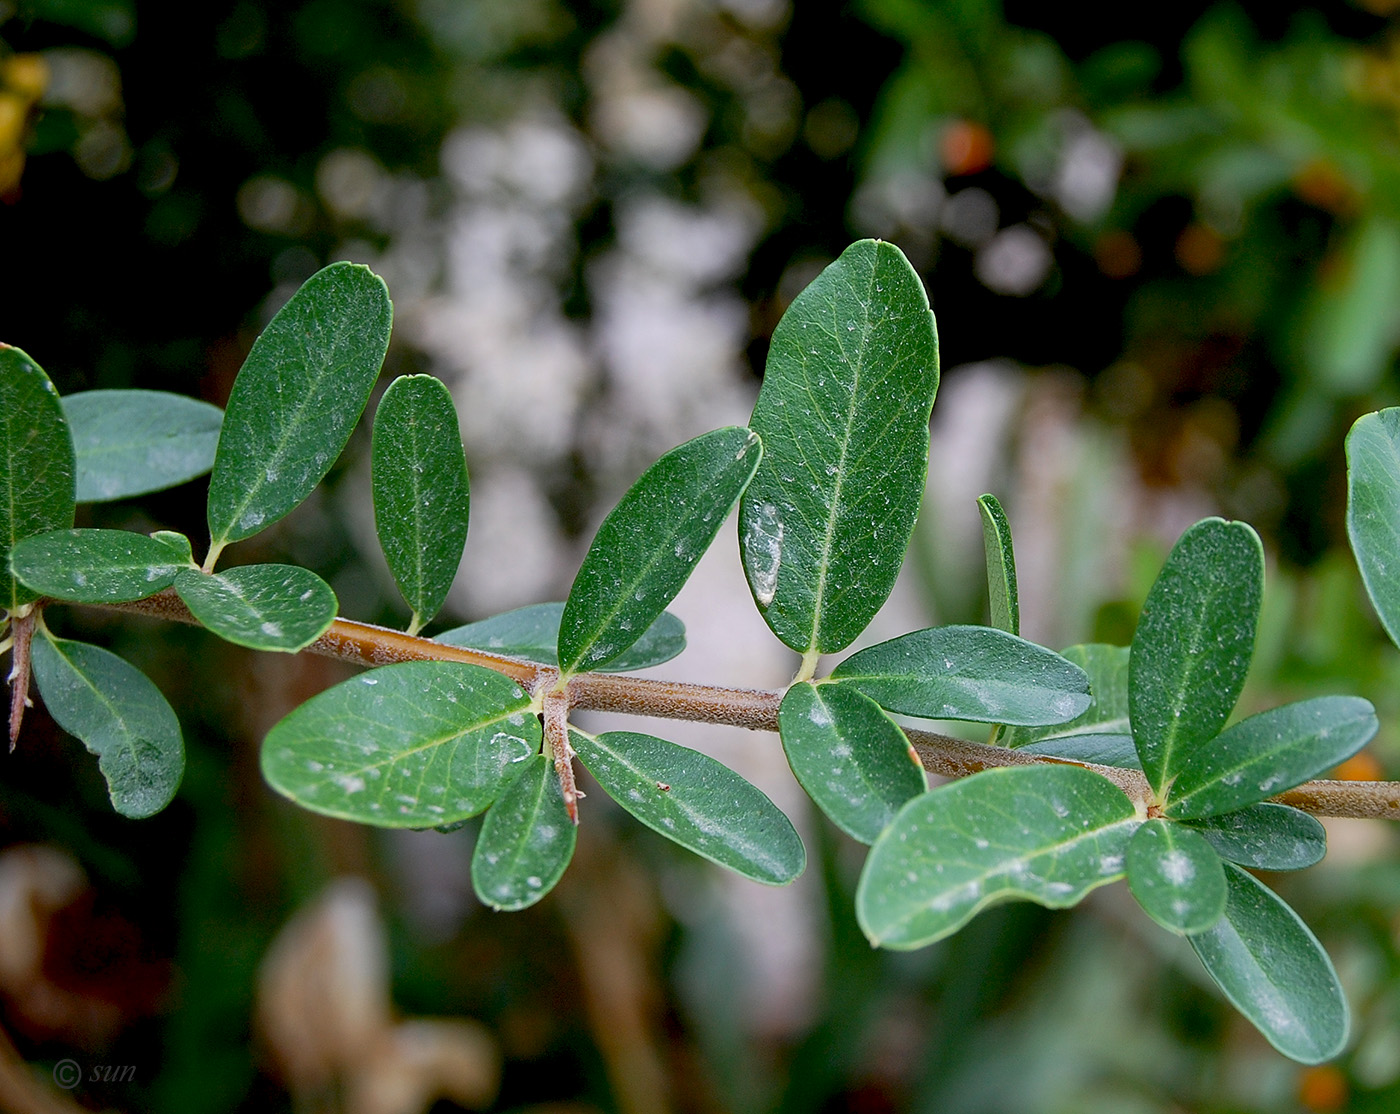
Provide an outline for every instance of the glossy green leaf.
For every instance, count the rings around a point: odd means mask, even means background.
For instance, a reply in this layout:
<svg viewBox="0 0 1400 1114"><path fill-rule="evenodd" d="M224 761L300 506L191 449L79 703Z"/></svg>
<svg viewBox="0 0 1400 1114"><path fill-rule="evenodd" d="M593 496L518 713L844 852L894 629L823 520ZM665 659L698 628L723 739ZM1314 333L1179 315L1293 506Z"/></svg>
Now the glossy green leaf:
<svg viewBox="0 0 1400 1114"><path fill-rule="evenodd" d="M927 778L902 731L875 702L856 691L837 684L820 685L804 682L789 687L778 712L781 740L794 775L811 798L838 827L862 843L872 844L907 800L927 790Z"/></svg>
<svg viewBox="0 0 1400 1114"><path fill-rule="evenodd" d="M999 501L992 494L984 494L977 499L981 517L989 595L990 625L1014 635L1019 634L1019 604L1014 553L1010 524Z"/></svg>
<svg viewBox="0 0 1400 1114"><path fill-rule="evenodd" d="M1247 524L1212 518L1194 524L1177 542L1145 602L1131 648L1129 671L1129 702L1133 733L1148 782L1160 798L1197 749L1209 744L1220 733L1242 689L1252 655L1262 593L1264 571L1262 547L1255 533Z"/></svg>
<svg viewBox="0 0 1400 1114"><path fill-rule="evenodd" d="M25 585L42 595L73 602L110 603L144 599L172 585L182 568L192 568L191 560L183 560L170 543L130 531L94 529L76 529L49 532L22 540L15 547L11 556L12 571Z"/></svg>
<svg viewBox="0 0 1400 1114"><path fill-rule="evenodd" d="M1138 824L1132 802L1106 778L1075 766L1038 765L992 769L944 786L910 801L876 842L867 859L857 891L857 918L866 935L875 945L901 949L918 948L954 933L986 906L1022 898L1053 908L1071 907L1093 889L1123 877L1126 844Z"/></svg>
<svg viewBox="0 0 1400 1114"><path fill-rule="evenodd" d="M1288 905L1245 871L1226 864L1229 898L1224 917L1211 928L1188 939L1208 972L1234 1006L1251 1021L1280 1053L1303 1064L1316 1064L1337 1056L1345 1046L1349 1029L1349 1009L1331 961L1311 931Z"/></svg>
<svg viewBox="0 0 1400 1114"><path fill-rule="evenodd" d="M209 403L166 392L124 389L86 391L63 397L62 403L75 446L78 502L107 501L139 495L175 486L208 472L213 465L224 412Z"/></svg>
<svg viewBox="0 0 1400 1114"><path fill-rule="evenodd" d="M904 558L924 488L927 465L930 414L939 379L938 345L933 316L921 281L897 247L867 239L851 246L792 302L773 334L762 387L750 424L764 440L765 458L740 505L741 554L752 593L769 626L786 644L800 652L835 652L849 645L868 624L889 595Z"/></svg>
<svg viewBox="0 0 1400 1114"><path fill-rule="evenodd" d="M1086 672L1089 679L1090 704L1083 713L1070 721L1059 725L1009 728L1003 733L1000 740L1003 745L1016 748L1040 741L1049 742L1061 738L1092 734L1129 735L1128 696L1128 676L1129 648L1103 644L1080 644L1061 650L1061 656ZM1131 765L1140 767L1135 753ZM1038 753L1060 753L1053 750L1042 750Z"/></svg>
<svg viewBox="0 0 1400 1114"><path fill-rule="evenodd" d="M1317 819L1299 810L1277 803L1260 803L1222 815L1183 823L1200 833L1222 858L1249 869L1272 871L1289 871L1303 869L1320 861L1326 853L1326 830Z"/></svg>
<svg viewBox="0 0 1400 1114"><path fill-rule="evenodd" d="M487 814L474 851L472 863L472 883L479 900L497 910L514 911L533 905L552 889L570 863L578 834L564 803L561 786L552 761L542 754L529 758Z"/></svg>
<svg viewBox="0 0 1400 1114"><path fill-rule="evenodd" d="M106 781L113 806L120 814L137 819L155 814L169 803L179 786L184 771L184 747L179 723L173 710L153 683L140 671L109 651L76 641L58 640L42 631L32 644L34 678L45 704L55 721L99 757L99 768Z"/></svg>
<svg viewBox="0 0 1400 1114"><path fill-rule="evenodd" d="M1210 843L1194 830L1160 819L1149 819L1140 826L1128 843L1125 862L1129 887L1141 907L1159 925L1176 934L1191 934L1203 931L1217 922L1226 910L1227 887L1223 864Z"/></svg>
<svg viewBox="0 0 1400 1114"><path fill-rule="evenodd" d="M571 588L559 628L558 660L564 674L579 672L613 660L637 642L678 593L757 469L763 451L757 435L742 427L729 427L700 436L665 454L640 477L601 524Z"/></svg>
<svg viewBox="0 0 1400 1114"><path fill-rule="evenodd" d="M1392 641L1400 646L1400 579L1395 574L1400 565L1400 408L1392 408L1361 416L1353 426L1345 442L1348 465L1347 530L1363 582L1381 621Z"/></svg>
<svg viewBox="0 0 1400 1114"><path fill-rule="evenodd" d="M440 610L461 561L468 529L469 487L467 465L452 397L443 382L426 374L397 378L384 394L376 411L372 437L372 491L377 532L389 567L414 616L409 632L414 633Z"/></svg>
<svg viewBox="0 0 1400 1114"><path fill-rule="evenodd" d="M832 678L867 695L888 711L921 717L1007 724L1045 724L1065 722L1081 714L1089 704L1088 679L1083 671L1051 651L991 627L953 626L924 629L862 650L837 665Z"/></svg>
<svg viewBox="0 0 1400 1114"><path fill-rule="evenodd" d="M281 309L258 338L237 377L227 407L209 488L208 519L213 549L252 535L286 515L306 498L334 464L366 404L387 350L392 312L384 282L363 266L336 262L313 275Z"/></svg>
<svg viewBox="0 0 1400 1114"><path fill-rule="evenodd" d="M183 570L175 577L175 590L197 620L212 632L230 642L258 650L296 652L318 639L333 623L339 606L332 590L320 577L301 567L276 564L239 566L212 576L195 570Z"/></svg>
<svg viewBox="0 0 1400 1114"><path fill-rule="evenodd" d="M558 661L558 629L565 605L561 602L550 602L523 607L441 633L433 639L446 644L484 650L552 666ZM680 619L670 612L662 612L636 643L617 657L594 667L599 672L623 672L642 669L669 661L685 649L685 628Z"/></svg>
<svg viewBox="0 0 1400 1114"><path fill-rule="evenodd" d="M537 717L529 713L530 696L506 676L471 664L440 662L405 662L375 669L321 693L283 718L267 736L262 749L262 773L274 789L312 811L384 827L426 827L454 823L480 813L495 801L520 764L539 749L541 736Z"/></svg>
<svg viewBox="0 0 1400 1114"><path fill-rule="evenodd" d="M1142 769L1132 735L1089 733L1059 737L1051 737L1018 748L1027 753L1065 758L1077 761L1130 769Z"/></svg>
<svg viewBox="0 0 1400 1114"><path fill-rule="evenodd" d="M49 531L73 526L75 506L73 448L57 392L43 371L19 349L0 343L0 611L12 610L37 598L37 594L16 581L9 570L10 551L19 540Z"/></svg>
<svg viewBox="0 0 1400 1114"><path fill-rule="evenodd" d="M1185 819L1217 815L1259 802L1321 774L1360 750L1375 735L1379 725L1371 703L1358 697L1332 696L1303 701L1268 710L1236 723L1185 760L1170 787L1164 810L1171 817Z"/></svg>
<svg viewBox="0 0 1400 1114"><path fill-rule="evenodd" d="M172 559L181 565L195 565L190 538L178 532L166 530L153 531L149 537L165 546L171 551Z"/></svg>
<svg viewBox="0 0 1400 1114"><path fill-rule="evenodd" d="M581 762L604 789L623 809L653 830L701 856L753 880L778 886L793 881L806 866L805 848L789 820L761 791L719 762L696 751L647 735L630 732L611 732L595 737L573 730L569 736Z"/></svg>

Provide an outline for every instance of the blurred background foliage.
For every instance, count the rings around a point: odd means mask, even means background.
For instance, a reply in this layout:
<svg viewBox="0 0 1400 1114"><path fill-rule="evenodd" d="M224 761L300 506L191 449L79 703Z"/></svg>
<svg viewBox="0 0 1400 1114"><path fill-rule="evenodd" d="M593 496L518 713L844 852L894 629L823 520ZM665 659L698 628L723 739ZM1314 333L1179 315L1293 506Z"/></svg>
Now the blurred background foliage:
<svg viewBox="0 0 1400 1114"><path fill-rule="evenodd" d="M976 494L997 491L1016 528L1026 635L1051 645L1130 639L1138 605L1176 534L1209 512L1249 519L1267 540L1271 581L1245 711L1321 692L1356 691L1379 707L1383 735L1343 776L1400 775L1400 656L1380 637L1344 543L1343 435L1356 415L1400 400L1400 30L1393 0L1125 6L1091 20L1073 6L968 0L296 0L292 1L0 0L0 335L44 364L63 392L141 385L223 402L253 335L306 276L339 257L369 262L388 280L398 319L387 372L433 371L456 395L473 475L473 532L448 608L459 621L563 594L596 522L645 463L678 441L748 415L773 325L796 292L857 235L893 239L923 273L940 323L943 361L929 492L906 575L870 637L983 616ZM0 788L0 1000L11 1041L0 1080L6 1106L65 1056L90 1069L69 1097L87 1107L201 1113L287 1109L382 1114L458 1109L613 1112L1390 1111L1400 1102L1400 870L1388 828L1334 823L1328 863L1307 877L1274 879L1335 955L1357 1017L1352 1047L1337 1065L1303 1070L1278 1058L1207 989L1191 955L1131 911L1119 886L1072 914L1002 907L939 946L906 956L871 951L851 915L861 850L804 808L773 741L739 732L664 732L735 763L795 816L813 854L807 877L787 892L722 879L590 801L577 861L555 896L523 915L489 915L470 895L471 832L379 834L307 815L274 800L257 775L256 744L280 715L345 673L321 660L268 661L188 631L73 611L50 620L120 651L152 674L182 714L190 765L178 802L151 822L114 817L92 761L37 709ZM363 439L313 501L234 559L295 559L329 576L349 616L404 623L374 541ZM752 613L733 556L722 543L675 606L691 628L691 651L662 672L727 683L781 685L794 666ZM126 504L83 508L84 524L202 533L202 483Z"/></svg>

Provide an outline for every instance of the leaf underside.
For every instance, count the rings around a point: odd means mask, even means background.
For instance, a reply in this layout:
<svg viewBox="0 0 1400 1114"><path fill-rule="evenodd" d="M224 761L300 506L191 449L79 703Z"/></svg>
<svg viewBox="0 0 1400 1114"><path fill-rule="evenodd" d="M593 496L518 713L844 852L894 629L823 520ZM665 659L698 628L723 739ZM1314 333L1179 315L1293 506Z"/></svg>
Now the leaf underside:
<svg viewBox="0 0 1400 1114"><path fill-rule="evenodd" d="M984 494L977 499L981 517L989 595L990 625L1014 635L1019 634L1019 603L1013 543L1009 521L999 501L992 494Z"/></svg>
<svg viewBox="0 0 1400 1114"><path fill-rule="evenodd" d="M1400 580L1394 575L1400 561L1400 408L1390 408L1362 416L1355 422L1346 440L1348 472L1347 531L1362 579L1379 618L1392 641L1400 646Z"/></svg>
<svg viewBox="0 0 1400 1114"><path fill-rule="evenodd" d="M553 666L558 661L558 632L565 603L549 602L526 606L437 634L433 640L447 644L483 650ZM685 626L673 613L665 611L656 619L637 642L615 658L592 667L598 672L625 672L651 667L673 659L685 649Z"/></svg>
<svg viewBox="0 0 1400 1114"><path fill-rule="evenodd" d="M1317 819L1297 809L1271 802L1257 804L1222 815L1183 823L1199 832L1225 860L1249 869L1273 871L1287 871L1303 869L1320 861L1326 853L1326 830Z"/></svg>

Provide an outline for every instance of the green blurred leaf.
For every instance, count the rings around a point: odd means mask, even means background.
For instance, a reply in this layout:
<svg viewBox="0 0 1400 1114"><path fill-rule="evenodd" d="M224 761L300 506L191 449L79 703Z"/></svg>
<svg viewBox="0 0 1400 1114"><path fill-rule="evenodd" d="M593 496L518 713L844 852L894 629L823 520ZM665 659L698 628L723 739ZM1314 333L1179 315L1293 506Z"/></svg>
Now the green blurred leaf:
<svg viewBox="0 0 1400 1114"><path fill-rule="evenodd" d="M1330 959L1313 934L1293 910L1255 878L1234 865L1225 864L1230 896L1224 917L1211 928L1188 939L1208 972L1230 1001L1283 1055L1305 1064L1321 1063L1338 1055L1345 1046L1350 1023L1348 1006Z"/></svg>
<svg viewBox="0 0 1400 1114"><path fill-rule="evenodd" d="M1347 523L1348 536L1366 589L1390 640L1400 646L1400 578L1395 575L1400 563L1400 408L1391 408L1359 417L1347 436L1348 486Z"/></svg>
<svg viewBox="0 0 1400 1114"><path fill-rule="evenodd" d="M1342 232L1342 249L1323 260L1321 273L1311 288L1301 358L1308 372L1330 395L1360 395L1374 388L1391 363L1400 333L1400 229L1391 218L1373 213Z"/></svg>
<svg viewBox="0 0 1400 1114"><path fill-rule="evenodd" d="M765 458L740 504L741 551L750 587L768 624L783 642L801 653L840 651L857 637L888 597L904 558L924 488L928 455L930 414L940 375L935 325L922 282L897 247L865 239L852 245L792 302L773 334L764 381L750 424L764 440Z"/></svg>
<svg viewBox="0 0 1400 1114"><path fill-rule="evenodd" d="M872 844L907 800L927 790L927 778L902 731L874 701L855 691L836 684L819 686L804 682L789 687L780 707L779 724L782 743L794 775L811 798L838 827L862 843Z"/></svg>
<svg viewBox="0 0 1400 1114"><path fill-rule="evenodd" d="M1082 713L1089 703L1088 679L1082 670L1050 651L1002 631L978 626L951 626L921 630L862 650L840 663L832 673L832 679L859 690L887 710L913 716L1006 724L1043 724L1064 722Z"/></svg>
<svg viewBox="0 0 1400 1114"><path fill-rule="evenodd" d="M32 644L34 678L48 710L56 722L99 757L99 769L106 780L114 809L123 815L137 819L158 813L174 798L184 771L184 747L178 718L157 688L142 672L107 650L79 642L56 639L43 630Z"/></svg>
<svg viewBox="0 0 1400 1114"><path fill-rule="evenodd" d="M283 718L269 733L262 748L262 772L272 788L312 811L383 827L425 827L456 823L479 813L495 801L514 773L540 746L541 734L537 717L529 713L530 695L504 675L470 664L440 662L406 662L378 668L324 691Z"/></svg>
<svg viewBox="0 0 1400 1114"><path fill-rule="evenodd" d="M392 574L414 614L409 633L414 633L440 610L460 563L468 530L469 488L467 465L452 397L443 383L432 376L420 375L397 378L383 395L375 415L372 438L372 490L378 536Z"/></svg>
<svg viewBox="0 0 1400 1114"><path fill-rule="evenodd" d="M1159 819L1149 819L1141 825L1128 842L1125 862L1129 887L1141 907L1155 922L1173 933L1186 935L1203 931L1217 922L1224 913L1227 899L1227 887L1223 865L1219 856L1208 841L1191 829Z"/></svg>
<svg viewBox="0 0 1400 1114"><path fill-rule="evenodd" d="M857 890L857 916L865 935L878 946L912 950L952 934L987 906L1021 898L1053 908L1072 907L1091 890L1123 877L1125 846L1138 824L1132 803L1115 785L1093 772L1074 766L1037 765L987 770L919 796L906 804L870 851Z"/></svg>
<svg viewBox="0 0 1400 1114"><path fill-rule="evenodd" d="M333 591L323 580L305 568L277 564L238 566L220 574L205 574L196 570L183 570L175 577L175 590L197 620L216 635L235 644L266 651L297 652L319 638L335 620L338 604Z"/></svg>
<svg viewBox="0 0 1400 1114"><path fill-rule="evenodd" d="M1014 635L1019 635L1019 609L1014 552L1009 521L997 498L989 493L978 498L978 507L981 516L989 595L990 625Z"/></svg>
<svg viewBox="0 0 1400 1114"><path fill-rule="evenodd" d="M526 606L438 634L433 639L446 644L484 650L552 666L558 661L557 643L559 626L565 605L561 601ZM646 668L671 660L685 649L685 628L680 619L670 612L663 612L651 625L637 642L617 657L594 668L601 672L624 672Z"/></svg>
<svg viewBox="0 0 1400 1114"><path fill-rule="evenodd" d="M25 537L72 526L75 512L73 448L57 392L43 371L22 350L0 343L0 610L12 610L37 598L37 594L18 583L10 573L9 556L14 544Z"/></svg>
<svg viewBox="0 0 1400 1114"><path fill-rule="evenodd" d="M1303 869L1320 861L1326 853L1326 830L1317 819L1299 810L1277 803L1260 803L1222 815L1183 823L1200 833L1222 858L1252 870L1287 871Z"/></svg>
<svg viewBox="0 0 1400 1114"><path fill-rule="evenodd" d="M1089 733L1085 734L1048 738L1017 748L1027 753L1057 757L1115 767L1140 770L1141 766L1132 735Z"/></svg>
<svg viewBox="0 0 1400 1114"><path fill-rule="evenodd" d="M528 759L508 783L484 821L472 858L472 882L480 901L497 910L516 911L535 904L553 888L570 862L578 834L564 803L560 781L553 764L547 756L540 753Z"/></svg>
<svg viewBox="0 0 1400 1114"><path fill-rule="evenodd" d="M110 603L144 599L172 585L182 568L192 568L193 562L180 556L170 543L130 531L91 529L76 529L50 532L21 540L10 555L13 572L25 585L42 595L73 602Z"/></svg>
<svg viewBox="0 0 1400 1114"><path fill-rule="evenodd" d="M136 9L134 0L22 0L21 8L28 18L40 19L70 27L104 40L115 47L127 46L134 37L136 28Z"/></svg>
<svg viewBox="0 0 1400 1114"><path fill-rule="evenodd" d="M572 586L559 627L559 666L565 675L580 672L615 659L638 641L680 590L757 469L763 451L758 436L743 427L729 427L700 436L665 454L636 481L600 526Z"/></svg>
<svg viewBox="0 0 1400 1114"><path fill-rule="evenodd" d="M258 338L237 377L225 415L209 490L208 515L212 549L251 536L286 515L306 498L333 465L363 411L387 350L393 310L383 281L365 267L337 262L313 275L281 309Z"/></svg>
<svg viewBox="0 0 1400 1114"><path fill-rule="evenodd" d="M175 486L208 472L212 468L224 413L212 404L174 394L147 390L95 390L68 395L61 399L76 451L78 502L100 502L135 496Z"/></svg>
<svg viewBox="0 0 1400 1114"><path fill-rule="evenodd" d="M1125 735L1129 730L1128 701L1128 648L1095 643L1071 646L1061 652L1061 656L1083 670L1089 678L1090 704L1082 714L1069 722L1052 726L1015 727L1004 731L1000 740L1004 746L1019 748L1037 742L1050 743L1058 739L1092 734ZM1039 749L1037 753L1058 754L1056 750ZM1135 752L1130 766L1140 767Z"/></svg>
<svg viewBox="0 0 1400 1114"><path fill-rule="evenodd" d="M569 736L581 762L605 790L624 810L653 830L701 856L753 880L770 885L783 885L795 879L805 867L807 857L802 843L788 818L757 788L719 762L696 751L647 735L630 732L609 732L596 737L574 730Z"/></svg>
<svg viewBox="0 0 1400 1114"><path fill-rule="evenodd" d="M1210 518L1198 522L1181 535L1148 595L1132 643L1129 670L1129 701L1132 730L1146 776L1155 793L1163 800L1173 779L1199 748L1208 744L1220 733L1241 692L1251 658L1261 602L1264 572L1262 545L1249 525Z"/></svg>
<svg viewBox="0 0 1400 1114"><path fill-rule="evenodd" d="M1183 760L1170 787L1163 811L1175 819L1191 819L1229 812L1261 801L1321 774L1357 752L1374 736L1379 726L1372 704L1358 697L1330 696L1294 703L1260 713L1238 722Z"/></svg>

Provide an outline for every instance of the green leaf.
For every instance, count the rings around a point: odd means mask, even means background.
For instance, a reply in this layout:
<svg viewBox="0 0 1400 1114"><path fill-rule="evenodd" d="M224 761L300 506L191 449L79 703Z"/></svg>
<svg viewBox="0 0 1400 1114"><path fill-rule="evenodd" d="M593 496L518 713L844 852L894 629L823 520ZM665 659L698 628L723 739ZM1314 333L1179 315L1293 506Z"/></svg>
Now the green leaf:
<svg viewBox="0 0 1400 1114"><path fill-rule="evenodd" d="M283 718L269 733L262 748L262 774L274 789L306 808L324 814L383 827L426 827L454 823L478 814L495 801L517 768L540 748L541 734L537 717L529 713L530 695L504 675L471 664L439 662L406 662L378 668L324 691Z"/></svg>
<svg viewBox="0 0 1400 1114"><path fill-rule="evenodd" d="M202 475L212 469L224 413L216 406L172 393L143 390L95 390L68 395L61 400L76 452L78 502L100 502L135 496L172 487Z"/></svg>
<svg viewBox="0 0 1400 1114"><path fill-rule="evenodd" d="M805 682L791 685L780 706L779 723L782 742L794 775L811 798L836 825L861 843L872 844L905 802L928 789L926 775L899 727L870 698L840 685L815 685Z"/></svg>
<svg viewBox="0 0 1400 1114"><path fill-rule="evenodd" d="M472 878L474 890L481 901L496 910L518 911L536 903L554 887L572 859L577 837L577 828L570 820L554 764L541 753L527 760L518 774L511 779L485 819L472 858Z"/></svg>
<svg viewBox="0 0 1400 1114"><path fill-rule="evenodd" d="M208 519L214 553L227 543L249 537L286 515L306 498L334 464L367 402L388 346L392 312L384 282L363 266L337 262L313 275L281 309L258 338L237 377L225 416L209 490Z"/></svg>
<svg viewBox="0 0 1400 1114"><path fill-rule="evenodd" d="M1076 761L1137 770L1142 769L1132 735L1090 733L1048 738L1018 748L1026 753L1064 758Z"/></svg>
<svg viewBox="0 0 1400 1114"><path fill-rule="evenodd" d="M188 565L197 567L194 562L191 543L189 537L174 531L160 530L152 532L149 536L154 540L161 543L171 550L172 559L183 566Z"/></svg>
<svg viewBox="0 0 1400 1114"><path fill-rule="evenodd" d="M849 645L867 625L891 592L910 538L926 480L930 413L939 380L938 345L934 321L922 283L899 249L887 243L865 239L852 245L792 302L773 334L763 384L750 424L764 440L765 458L740 505L740 534L743 563L755 600L774 634L799 652L835 652Z"/></svg>
<svg viewBox="0 0 1400 1114"><path fill-rule="evenodd" d="M16 542L27 537L73 525L75 508L73 448L57 392L43 371L21 350L0 343L0 611L10 611L39 597L14 579L10 571L9 556Z"/></svg>
<svg viewBox="0 0 1400 1114"><path fill-rule="evenodd" d="M1173 818L1188 819L1225 813L1259 802L1321 774L1357 752L1375 735L1379 725L1371 703L1358 697L1330 696L1294 703L1260 713L1234 724L1207 745L1193 752L1182 764L1169 789L1164 811Z"/></svg>
<svg viewBox="0 0 1400 1114"><path fill-rule="evenodd" d="M1400 565L1400 408L1391 408L1362 416L1355 422L1345 442L1348 465L1347 530L1361 576L1381 622L1393 642L1400 646L1400 580L1394 573Z"/></svg>
<svg viewBox="0 0 1400 1114"><path fill-rule="evenodd" d="M372 489L377 532L389 567L414 616L409 633L414 633L440 610L461 561L468 529L469 485L467 466L452 398L445 384L430 375L416 375L397 378L385 392L376 411L372 437Z"/></svg>
<svg viewBox="0 0 1400 1114"><path fill-rule="evenodd" d="M557 663L559 626L565 605L560 601L526 606L441 633L433 639L446 644L488 651L553 666ZM680 619L670 612L662 612L636 643L617 657L596 667L599 672L626 672L661 664L677 656L685 647L685 628Z"/></svg>
<svg viewBox="0 0 1400 1114"><path fill-rule="evenodd" d="M107 650L79 642L56 639L43 630L32 644L34 676L40 693L53 719L99 757L99 769L106 780L113 807L124 816L140 818L158 813L172 800L184 771L184 749L180 726L173 710L152 682L140 671Z"/></svg>
<svg viewBox="0 0 1400 1114"><path fill-rule="evenodd" d="M1188 938L1199 959L1228 999L1283 1055L1305 1064L1317 1064L1337 1056L1345 1046L1349 1029L1349 1009L1331 961L1311 931L1288 905L1245 871L1226 864L1229 898L1224 917L1207 931Z"/></svg>
<svg viewBox="0 0 1400 1114"><path fill-rule="evenodd" d="M619 805L646 826L701 856L757 882L779 886L793 881L806 866L805 848L789 820L765 794L719 762L703 754L651 736L632 732L611 732L595 737L576 730L570 732L571 742L584 766Z"/></svg>
<svg viewBox="0 0 1400 1114"><path fill-rule="evenodd" d="M25 585L42 595L68 601L87 603L112 603L144 599L172 585L182 568L192 568L192 560L183 560L169 542L128 531L92 529L51 531L19 541L11 556L12 571Z"/></svg>
<svg viewBox="0 0 1400 1114"><path fill-rule="evenodd" d="M175 579L175 590L197 620L219 637L241 646L268 651L297 652L318 639L334 622L338 605L333 591L322 579L303 567L275 564L239 566L218 575L205 574L196 570L182 570Z"/></svg>
<svg viewBox="0 0 1400 1114"><path fill-rule="evenodd" d="M864 933L875 945L901 949L918 948L954 933L985 907L1009 900L1026 899L1053 908L1071 907L1093 889L1123 877L1126 844L1138 824L1132 802L1107 779L1075 766L1037 765L987 770L919 796L906 804L870 851L857 890L857 916Z"/></svg>
<svg viewBox="0 0 1400 1114"><path fill-rule="evenodd" d="M1088 679L1084 672L1051 651L994 628L968 626L928 628L861 650L838 665L831 678L858 690L889 711L921 717L1007 724L1043 724L1064 722L1081 714L1089 704Z"/></svg>
<svg viewBox="0 0 1400 1114"><path fill-rule="evenodd" d="M23 7L26 16L31 19L41 19L67 26L103 39L115 47L126 46L134 36L136 27L136 9L134 0L29 0Z"/></svg>
<svg viewBox="0 0 1400 1114"><path fill-rule="evenodd" d="M1219 735L1242 689L1253 650L1263 587L1263 552L1258 537L1247 524L1212 518L1196 523L1181 536L1150 591L1132 643L1129 670L1129 703L1132 728L1145 774L1157 797L1164 798L1172 781L1196 751Z"/></svg>
<svg viewBox="0 0 1400 1114"><path fill-rule="evenodd" d="M1222 858L1251 870L1286 871L1303 869L1321 860L1326 852L1326 830L1317 819L1299 810L1277 803L1260 803L1226 814L1185 823L1203 836Z"/></svg>
<svg viewBox="0 0 1400 1114"><path fill-rule="evenodd" d="M637 480L601 525L570 590L559 629L559 665L564 674L572 674L615 659L638 641L680 590L753 475L764 451L757 436L743 427L729 427L700 436L665 454Z"/></svg>
<svg viewBox="0 0 1400 1114"><path fill-rule="evenodd" d="M1128 843L1125 860L1129 887L1135 898L1149 917L1172 933L1187 935L1203 931L1217 922L1226 910L1227 886L1222 860L1207 840L1191 829L1159 819L1149 819L1140 826Z"/></svg>
<svg viewBox="0 0 1400 1114"><path fill-rule="evenodd" d="M1089 679L1090 704L1083 713L1071 721L1053 726L1018 727L1005 730L1000 741L1006 746L1019 748L1035 742L1049 742L1062 738L1092 734L1125 735L1129 734L1128 693L1129 648L1104 644L1080 644L1061 650L1061 656L1085 671ZM1140 768L1135 752L1130 766ZM1059 754L1054 750L1041 750L1037 753Z"/></svg>
<svg viewBox="0 0 1400 1114"><path fill-rule="evenodd" d="M1015 635L1019 634L1019 605L1013 544L1009 522L998 500L992 494L984 494L978 498L978 507L981 515L989 594L990 622L993 627Z"/></svg>

